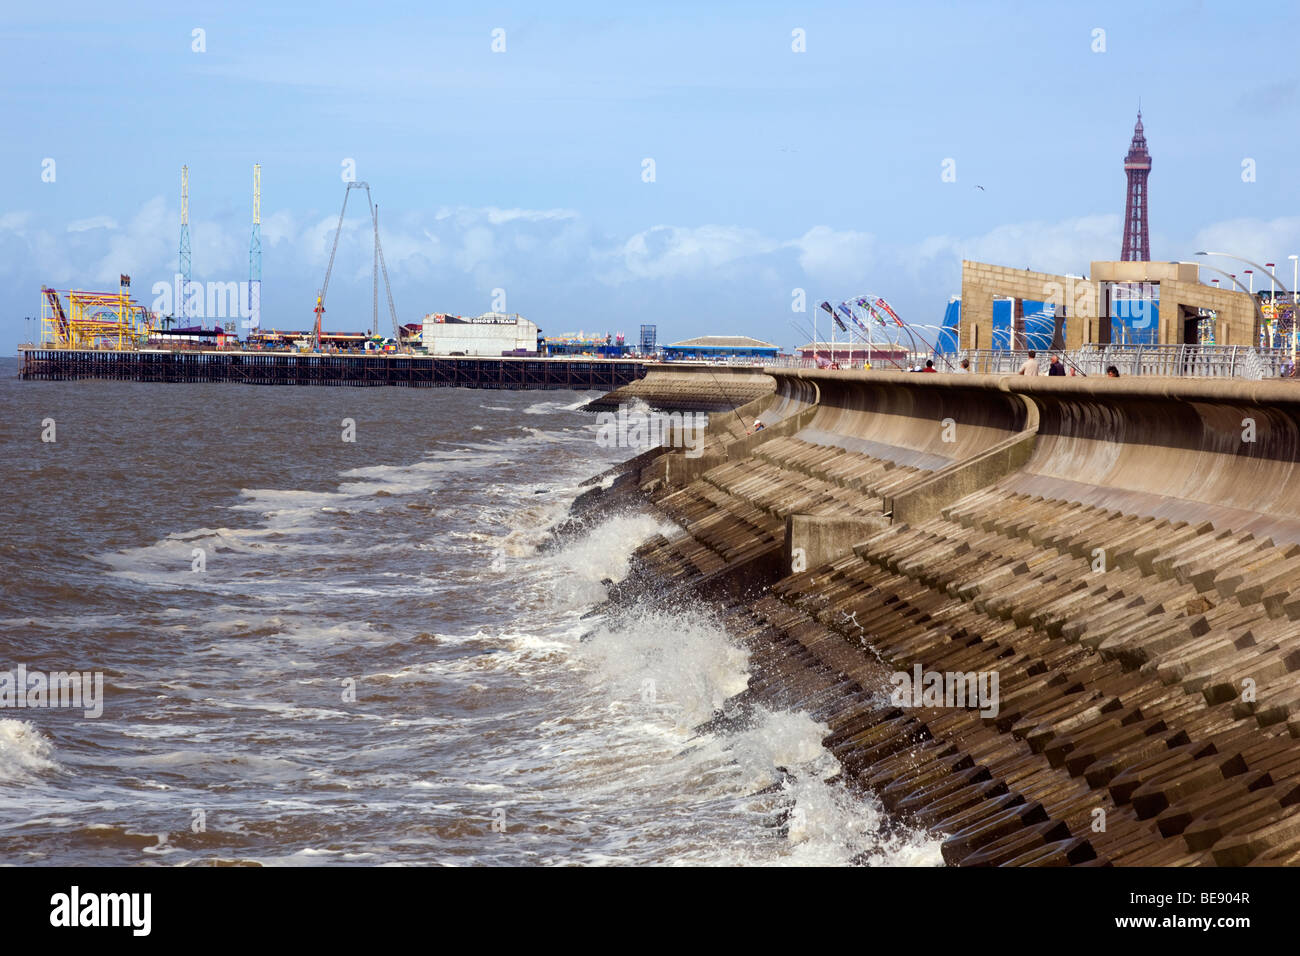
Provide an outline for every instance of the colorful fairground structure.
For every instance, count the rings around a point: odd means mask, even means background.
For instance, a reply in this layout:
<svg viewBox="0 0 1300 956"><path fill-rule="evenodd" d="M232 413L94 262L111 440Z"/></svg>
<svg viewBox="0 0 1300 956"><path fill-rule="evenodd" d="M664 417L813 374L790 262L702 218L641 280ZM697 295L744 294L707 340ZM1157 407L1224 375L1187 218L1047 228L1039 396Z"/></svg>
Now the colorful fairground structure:
<svg viewBox="0 0 1300 956"><path fill-rule="evenodd" d="M152 314L130 297L130 276L121 275L119 292L66 291L69 307L65 309L59 290L43 286L41 305L41 348L124 351L139 348L147 341L153 318Z"/></svg>

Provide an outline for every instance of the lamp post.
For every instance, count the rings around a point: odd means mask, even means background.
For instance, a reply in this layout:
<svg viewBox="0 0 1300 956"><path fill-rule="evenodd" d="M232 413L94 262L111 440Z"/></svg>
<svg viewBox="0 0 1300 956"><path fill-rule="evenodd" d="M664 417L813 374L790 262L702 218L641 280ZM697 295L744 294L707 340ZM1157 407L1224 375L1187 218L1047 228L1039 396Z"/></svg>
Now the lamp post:
<svg viewBox="0 0 1300 956"><path fill-rule="evenodd" d="M1287 291L1282 283L1275 276L1271 271L1261 264L1234 255L1218 252L1199 251L1194 254L1198 256L1212 256L1229 258L1245 264L1254 268L1264 270L1278 285L1282 287L1284 295Z"/></svg>
<svg viewBox="0 0 1300 956"><path fill-rule="evenodd" d="M1300 307L1296 303L1296 290L1300 283L1300 256L1287 256L1291 261L1291 375L1295 375L1296 359L1296 326L1300 324L1295 320L1300 319Z"/></svg>
<svg viewBox="0 0 1300 956"><path fill-rule="evenodd" d="M1265 262L1265 268L1270 274L1270 293L1269 300L1272 323L1270 335L1270 347L1274 346L1274 338L1280 326L1275 299L1275 291L1276 283L1272 276L1272 271L1275 267L1275 263Z"/></svg>

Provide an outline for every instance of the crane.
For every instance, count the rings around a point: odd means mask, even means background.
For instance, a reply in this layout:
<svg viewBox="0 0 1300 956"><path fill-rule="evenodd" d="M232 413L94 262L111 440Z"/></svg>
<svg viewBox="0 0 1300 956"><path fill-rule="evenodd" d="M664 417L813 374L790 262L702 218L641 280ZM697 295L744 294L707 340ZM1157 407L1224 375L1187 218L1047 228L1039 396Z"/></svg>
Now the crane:
<svg viewBox="0 0 1300 956"><path fill-rule="evenodd" d="M378 279L381 268L395 339L400 342L400 329L391 293L391 288L378 231L378 207L373 201L368 183L360 180L346 183L345 194L322 286L318 294L314 310L315 318L313 346L319 349L323 316L325 312L325 299L336 255L349 197L353 189L364 189L373 226L374 242L374 291L373 302L374 312L372 328L377 331L378 327Z"/></svg>

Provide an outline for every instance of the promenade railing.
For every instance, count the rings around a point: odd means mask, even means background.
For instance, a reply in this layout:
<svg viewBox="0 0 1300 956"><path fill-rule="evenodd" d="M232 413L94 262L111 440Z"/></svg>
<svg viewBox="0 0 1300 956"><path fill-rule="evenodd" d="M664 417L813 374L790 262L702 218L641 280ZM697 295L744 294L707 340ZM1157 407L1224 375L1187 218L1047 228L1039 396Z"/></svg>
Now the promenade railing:
<svg viewBox="0 0 1300 956"><path fill-rule="evenodd" d="M1178 376L1259 379L1288 376L1291 366L1290 349L1177 344L1163 345L1090 346L1075 350L1037 350L1040 374L1045 374L1052 355L1058 356L1067 373L1104 376L1109 367L1114 367L1120 376ZM1027 351L970 350L957 354L970 361L971 371L986 374L1015 374L1028 358Z"/></svg>

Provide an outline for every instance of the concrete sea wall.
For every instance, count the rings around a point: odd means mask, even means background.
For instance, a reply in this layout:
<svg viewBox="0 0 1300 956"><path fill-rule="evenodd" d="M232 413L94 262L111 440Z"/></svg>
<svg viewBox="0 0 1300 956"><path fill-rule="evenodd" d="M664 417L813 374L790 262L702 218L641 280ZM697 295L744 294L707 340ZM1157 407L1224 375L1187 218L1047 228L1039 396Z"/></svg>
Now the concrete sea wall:
<svg viewBox="0 0 1300 956"><path fill-rule="evenodd" d="M731 411L758 398L771 395L774 390L773 380L758 367L673 364L669 365L651 364L646 366L646 377L625 385L590 403L588 407L594 410L605 410L640 400L653 407L687 411Z"/></svg>
<svg viewBox="0 0 1300 956"><path fill-rule="evenodd" d="M850 785L875 794L891 813L942 835L945 859L961 865L1275 865L1300 863L1300 493L1292 478L1300 461L1300 389L1283 382L1041 378L772 370L775 392L736 415L712 415L703 456L692 461L675 451L647 451L580 499L574 510L591 516L632 501L650 504L681 529L643 544L610 601L708 602L751 653L752 680L739 705L801 707L829 728L824 743L839 758ZM900 676L917 674L983 691L978 701L901 691ZM767 427L741 429L751 412Z"/></svg>

